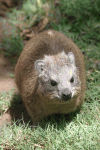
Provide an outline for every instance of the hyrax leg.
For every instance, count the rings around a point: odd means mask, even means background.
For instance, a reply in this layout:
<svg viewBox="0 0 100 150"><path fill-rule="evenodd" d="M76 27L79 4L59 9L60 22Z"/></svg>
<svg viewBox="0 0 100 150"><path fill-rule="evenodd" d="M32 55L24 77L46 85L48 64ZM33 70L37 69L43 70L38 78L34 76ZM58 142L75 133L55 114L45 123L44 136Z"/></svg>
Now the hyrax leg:
<svg viewBox="0 0 100 150"><path fill-rule="evenodd" d="M32 119L33 123L33 125L37 125L39 121L43 118L44 118L45 114L45 110L44 110L43 106L37 99L37 102L35 97L35 100L30 98L25 98L24 101L26 107L28 112Z"/></svg>

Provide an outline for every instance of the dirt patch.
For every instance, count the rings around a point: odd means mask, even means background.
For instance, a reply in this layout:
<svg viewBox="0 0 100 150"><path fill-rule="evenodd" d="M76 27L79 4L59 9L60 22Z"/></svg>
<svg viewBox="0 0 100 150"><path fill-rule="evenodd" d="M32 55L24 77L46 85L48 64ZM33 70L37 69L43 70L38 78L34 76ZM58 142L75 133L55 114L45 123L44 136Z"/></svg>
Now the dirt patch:
<svg viewBox="0 0 100 150"><path fill-rule="evenodd" d="M0 92L8 91L17 86L15 84L14 78L11 77L14 75L14 68L10 63L8 59L6 58L1 54L0 57Z"/></svg>
<svg viewBox="0 0 100 150"><path fill-rule="evenodd" d="M7 92L14 88L17 90L14 90L18 92L16 86L14 76L14 67L11 63L9 59L6 58L8 57L4 57L2 48L0 48L0 93L3 92ZM17 121L23 118L24 122L29 122L30 118L22 101L20 103L18 98L17 101L16 98L14 97L10 100L12 101L11 103L11 107L5 112L4 112L0 118L0 125L1 127L6 124L12 124L13 119L14 120ZM5 19L7 21L4 23L2 22L3 18L1 19L0 20L0 45L2 42L4 37L9 36L11 33L12 35L13 27L9 24L9 20ZM16 102L15 104L15 99L16 101Z"/></svg>
<svg viewBox="0 0 100 150"><path fill-rule="evenodd" d="M3 54L0 54L0 93L5 91L7 92L12 89L15 88L15 90L13 96L11 100L11 105L9 109L5 112L3 114L0 118L0 127L4 126L6 124L13 124L11 123L15 120L17 123L18 125L19 121L20 120L21 120L20 123L23 123L23 121L26 123L30 122L30 125L32 125L32 121L30 121L31 120L30 116L29 116L25 107L23 103L21 98L18 93L15 82L14 77L12 79L12 75L14 75L14 69L13 64L12 66L10 62L5 56L4 58ZM23 120L22 119L23 117Z"/></svg>
<svg viewBox="0 0 100 150"><path fill-rule="evenodd" d="M11 74L14 74L14 68L10 63L8 59L6 58L1 54L0 55L0 93L6 91L7 92L13 88L17 87L16 86L15 83L14 78L11 78ZM10 122L11 124L11 115L10 117L9 113L4 113L2 117L0 119L0 126L6 124L4 123L9 123Z"/></svg>

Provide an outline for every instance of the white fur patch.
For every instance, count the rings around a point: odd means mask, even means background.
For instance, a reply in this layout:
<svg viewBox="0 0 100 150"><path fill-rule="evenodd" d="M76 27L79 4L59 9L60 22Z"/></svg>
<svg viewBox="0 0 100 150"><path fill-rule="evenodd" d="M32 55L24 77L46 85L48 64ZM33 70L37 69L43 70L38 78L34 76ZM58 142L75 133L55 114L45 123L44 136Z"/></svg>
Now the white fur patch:
<svg viewBox="0 0 100 150"><path fill-rule="evenodd" d="M48 33L49 35L53 36L54 35L52 31L49 30Z"/></svg>
<svg viewBox="0 0 100 150"><path fill-rule="evenodd" d="M49 56L45 55L43 61L45 62L49 62L53 63L54 59L54 57L49 55L47 55Z"/></svg>
<svg viewBox="0 0 100 150"><path fill-rule="evenodd" d="M58 55L44 55L44 59L43 60L44 62L48 62L53 63L56 57L57 58L60 60L61 59L65 59L67 62L68 56L63 50L62 52L57 54Z"/></svg>

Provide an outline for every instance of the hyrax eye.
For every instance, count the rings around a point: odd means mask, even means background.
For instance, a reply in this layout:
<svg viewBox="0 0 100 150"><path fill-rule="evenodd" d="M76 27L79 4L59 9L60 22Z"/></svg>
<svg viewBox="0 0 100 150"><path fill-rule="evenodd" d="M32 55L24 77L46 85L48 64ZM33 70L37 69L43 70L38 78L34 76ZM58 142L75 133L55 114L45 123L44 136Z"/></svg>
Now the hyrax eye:
<svg viewBox="0 0 100 150"><path fill-rule="evenodd" d="M50 84L51 82L51 86L56 86L57 84L57 82L53 80L51 80Z"/></svg>
<svg viewBox="0 0 100 150"><path fill-rule="evenodd" d="M71 84L72 83L74 82L74 78L72 77L70 80Z"/></svg>

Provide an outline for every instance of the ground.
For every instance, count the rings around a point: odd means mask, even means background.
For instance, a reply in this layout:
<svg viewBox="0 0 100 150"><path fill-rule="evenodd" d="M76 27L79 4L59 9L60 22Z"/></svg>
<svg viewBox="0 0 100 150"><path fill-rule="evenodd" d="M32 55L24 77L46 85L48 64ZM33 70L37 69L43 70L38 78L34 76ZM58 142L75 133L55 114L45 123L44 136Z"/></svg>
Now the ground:
<svg viewBox="0 0 100 150"><path fill-rule="evenodd" d="M8 59L6 58L1 54L0 57L0 92L8 91L15 87L16 87L14 80L14 78L12 77L14 73L14 68L10 63Z"/></svg>
<svg viewBox="0 0 100 150"><path fill-rule="evenodd" d="M4 56L3 49L0 47L0 94L3 93L3 95L7 94L5 93L11 91L13 89L15 89L13 93L14 95L14 93L18 93L14 79L14 67L8 58ZM10 108L6 109L0 117L0 126L2 126L9 123L11 124L15 117L15 120L21 119L22 115L21 117L22 111L23 113L24 118L26 114L27 117L27 112L22 102L23 101L21 101L16 109L14 107L10 106ZM11 33L12 35L12 32L14 28L14 27L11 26L9 22L9 18L7 18L6 14L5 16L6 8L5 9L4 11L3 9L6 2L5 0L5 3L2 2L4 1L0 2L0 16L3 16L1 17L0 18L0 45L1 47L3 39L4 38L7 36L8 38ZM11 7L12 7L13 1L11 0L9 0L7 3L6 7ZM30 119L26 117L25 120L25 121ZM3 98L4 101L6 101L6 98ZM11 105L14 103L12 101ZM1 105L2 107L4 106L2 105ZM2 113L1 110L0 113ZM10 99L12 100L12 98ZM5 18L2 18L3 17Z"/></svg>
<svg viewBox="0 0 100 150"><path fill-rule="evenodd" d="M0 55L0 93L3 92L8 92L14 88L15 88L14 93L18 93L14 79L14 77L12 77L14 74L14 68L11 64L10 61L1 54ZM22 101L20 99L17 103L17 107L16 108L11 106L8 110L6 110L0 118L0 126L3 126L5 124L9 124L9 123L11 124L14 119L16 121L22 118L23 115L23 117L25 122L27 123L30 119L30 118ZM13 105L13 103L16 103L12 101L12 104L10 105ZM30 124L32 124L31 122ZM16 97L15 98L16 100Z"/></svg>
<svg viewBox="0 0 100 150"><path fill-rule="evenodd" d="M12 67L8 59L6 58L1 54L0 57L0 93L3 92L7 91L5 92L7 92L13 88L16 87L14 80L14 78L11 78L11 74L14 74L14 70L13 65ZM11 120L11 118L9 114L5 112L3 116L2 117L1 119L0 117L0 126L4 124L5 121L10 122Z"/></svg>
<svg viewBox="0 0 100 150"><path fill-rule="evenodd" d="M15 93L18 93L15 82L14 77L14 67L10 60L9 58L8 60L8 58L4 56L4 49L0 47L0 94L4 92L8 92L15 88L15 90L14 90L12 98L11 99L11 104L10 108L6 109L0 117L0 126L2 126L9 123L12 124L12 121L16 121L22 119L23 116L25 123L29 122L30 118L31 119L27 112L27 111L22 101L23 100L19 100L20 98L18 97L16 101L16 96L14 96L14 92ZM10 25L9 20L9 18L0 18L0 44L2 44L3 40L6 36L8 37L10 37L8 36L12 34L13 29L15 29L14 27ZM13 102L15 106L15 103L17 103L16 106L18 107L13 107ZM2 22L2 20L5 20L5 22ZM3 98L4 100L6 99L4 98ZM32 122L29 123L32 124ZM25 45L25 42L24 43Z"/></svg>

